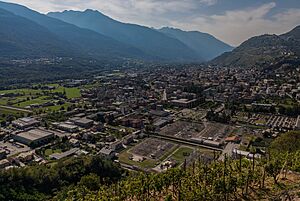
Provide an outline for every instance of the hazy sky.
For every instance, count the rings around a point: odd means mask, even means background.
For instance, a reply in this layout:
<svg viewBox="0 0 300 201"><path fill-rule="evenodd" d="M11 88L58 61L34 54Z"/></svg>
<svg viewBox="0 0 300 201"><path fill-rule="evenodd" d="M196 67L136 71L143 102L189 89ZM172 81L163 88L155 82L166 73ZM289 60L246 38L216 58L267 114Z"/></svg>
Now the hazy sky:
<svg viewBox="0 0 300 201"><path fill-rule="evenodd" d="M22 4L40 12L45 13L52 11L75 10L84 10L90 8L101 12L115 19L125 22L136 23L152 27L159 28L166 26L175 27L187 30L196 30L209 33L224 41L234 46L238 45L245 40L253 36L268 33L273 33L280 34L288 31L300 24L300 0L200 0L8 0L6 1Z"/></svg>

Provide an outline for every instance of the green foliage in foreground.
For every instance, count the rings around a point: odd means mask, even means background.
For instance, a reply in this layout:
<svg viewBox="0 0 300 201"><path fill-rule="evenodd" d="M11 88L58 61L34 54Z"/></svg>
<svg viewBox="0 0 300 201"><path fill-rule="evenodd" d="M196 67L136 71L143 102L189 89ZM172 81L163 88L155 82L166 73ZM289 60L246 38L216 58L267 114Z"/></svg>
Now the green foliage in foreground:
<svg viewBox="0 0 300 201"><path fill-rule="evenodd" d="M51 165L36 165L23 168L15 168L4 171L0 171L0 200L12 200L16 201L21 200L48 200L52 197L59 191L71 185L82 184L92 185L92 182L88 183L85 175L91 175L95 178L97 178L96 182L100 185L109 182L114 182L121 178L122 171L118 166L110 161L97 157L81 157L77 158L71 158L63 161L59 161L55 164Z"/></svg>
<svg viewBox="0 0 300 201"><path fill-rule="evenodd" d="M300 152L299 141L300 132L293 131L282 135L275 140L271 145L271 151L265 158L252 160L244 159L219 161L215 161L210 164L204 164L200 157L194 164L187 168L179 169L172 169L164 173L158 174L152 174L140 173L136 175L132 175L123 180L111 185L101 185L99 190L92 190L90 183L95 182L92 181L86 185L79 185L71 189L62 196L54 198L57 200L119 200L117 201L126 200L154 200L232 200L247 199L249 200L276 197L281 190L286 191L292 189L300 192L300 181L289 185L284 183L280 179L285 178L288 171L296 172L300 172Z"/></svg>
<svg viewBox="0 0 300 201"><path fill-rule="evenodd" d="M283 134L279 137L273 141L270 147L273 152L278 153L290 152L295 152L300 150L300 132L295 131L291 131L284 134Z"/></svg>
<svg viewBox="0 0 300 201"><path fill-rule="evenodd" d="M185 169L172 169L164 173L158 174L151 174L141 173L131 176L126 179L111 185L101 185L100 190L94 191L83 186L78 186L67 193L67 197L61 197L56 200L80 200L84 201L89 200L97 201L108 200L115 200L119 201L126 200L132 200L136 201L145 200L153 201L158 200L219 200L260 199L271 196L271 192L277 192L273 189L280 187L284 189L293 188L299 189L300 181L296 184L289 186L285 186L280 182L279 177L284 177L282 173L286 170L300 171L300 152L295 153L279 155L275 158L266 160L249 160L245 159L239 160L225 160L224 162L216 161L210 164L205 164L200 161Z"/></svg>
<svg viewBox="0 0 300 201"><path fill-rule="evenodd" d="M171 169L168 171L160 174L148 173L133 173L126 177L122 177L123 171L118 165L99 157L88 156L76 158L71 158L46 165L34 165L29 167L12 169L5 171L0 171L0 200L14 200L18 201L25 200L80 200L84 201L93 200L99 201L106 200L122 201L125 200L137 201L144 200L152 201L161 200L182 200L186 201L203 200L248 200L277 199L281 192L295 193L300 192L300 176L293 173L297 172L300 173L300 151L298 145L288 148L295 143L299 143L299 132L289 132L276 139L271 145L271 152L264 158L252 160L244 159L217 161L208 164L200 158L196 159L196 162L187 167ZM293 182L286 182L283 178L287 177L289 170L293 172L292 176L297 176Z"/></svg>

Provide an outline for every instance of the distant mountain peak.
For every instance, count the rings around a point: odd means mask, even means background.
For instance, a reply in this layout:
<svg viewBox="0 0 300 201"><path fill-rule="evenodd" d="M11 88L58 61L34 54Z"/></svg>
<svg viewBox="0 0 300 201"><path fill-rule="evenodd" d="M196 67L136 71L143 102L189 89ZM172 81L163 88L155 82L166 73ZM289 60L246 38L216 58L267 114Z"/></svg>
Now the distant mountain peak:
<svg viewBox="0 0 300 201"><path fill-rule="evenodd" d="M88 12L97 13L101 13L97 10L89 9L87 9L83 12Z"/></svg>
<svg viewBox="0 0 300 201"><path fill-rule="evenodd" d="M184 30L182 30L178 28L176 28L172 27L166 26L159 29L160 30L171 30L182 31Z"/></svg>
<svg viewBox="0 0 300 201"><path fill-rule="evenodd" d="M198 53L198 55L205 59L207 61L212 59L220 55L225 52L231 51L234 48L229 45L219 40L210 34L197 31L185 31L177 28L171 27L162 27L162 28L157 31L159 31L177 39L181 41L188 46Z"/></svg>
<svg viewBox="0 0 300 201"><path fill-rule="evenodd" d="M155 58L160 58L161 60L172 61L202 61L202 59L191 49L179 40L176 39L149 27L133 24L125 23L115 20L97 11L91 10L89 9L83 12L74 13L70 12L56 13L48 13L49 16L75 25L82 28L89 29L119 41L137 48L149 55L153 56Z"/></svg>
<svg viewBox="0 0 300 201"><path fill-rule="evenodd" d="M300 54L300 26L296 26L293 30L281 35L271 34L266 34L252 37L244 42L230 53L224 54L218 57L210 63L221 66L258 67L264 68L274 64L295 61L299 58Z"/></svg>

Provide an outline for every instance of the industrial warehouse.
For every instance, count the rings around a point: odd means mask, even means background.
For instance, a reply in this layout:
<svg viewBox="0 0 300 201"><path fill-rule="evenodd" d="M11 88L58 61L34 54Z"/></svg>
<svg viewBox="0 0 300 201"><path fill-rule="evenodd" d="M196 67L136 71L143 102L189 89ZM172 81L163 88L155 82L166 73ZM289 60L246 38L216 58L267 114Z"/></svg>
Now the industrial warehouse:
<svg viewBox="0 0 300 201"><path fill-rule="evenodd" d="M13 139L18 142L29 146L35 146L42 145L48 142L52 139L54 138L54 133L45 130L39 129L34 129L27 131L19 133L20 134L13 135Z"/></svg>

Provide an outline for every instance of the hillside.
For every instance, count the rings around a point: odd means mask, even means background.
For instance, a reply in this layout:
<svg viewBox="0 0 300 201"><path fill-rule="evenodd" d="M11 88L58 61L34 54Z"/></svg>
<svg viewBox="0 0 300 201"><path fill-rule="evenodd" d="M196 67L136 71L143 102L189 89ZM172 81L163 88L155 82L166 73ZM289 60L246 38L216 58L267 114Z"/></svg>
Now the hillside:
<svg viewBox="0 0 300 201"><path fill-rule="evenodd" d="M188 166L183 165L182 167L169 169L168 171L161 173L128 172L121 169L119 165L98 156L89 156L73 157L66 159L60 160L55 163L28 166L21 168L14 168L6 170L0 170L0 196L1 200L33 200L37 201L42 200L100 200L129 200L133 201L148 200L184 200L188 201L199 200L282 200L288 196L293 200L299 199L300 186L299 165L299 160L300 152L299 151L287 154L280 153L264 160L257 159L253 160L244 159L238 160L225 159L224 161L214 161L207 163L199 157L196 162ZM286 174L284 170L288 170Z"/></svg>
<svg viewBox="0 0 300 201"><path fill-rule="evenodd" d="M53 200L65 199L70 200L107 200L108 198L114 200L129 200L133 201L146 200L184 200L188 201L197 200L293 200L299 200L300 196L300 167L299 159L300 153L299 146L293 146L290 150L289 145L299 142L299 136L300 132L292 131L281 135L276 140L271 143L271 148L267 155L262 158L247 159L238 157L235 159L225 157L224 161L215 160L208 163L200 157L187 167L184 163L181 168L170 169L167 171L159 174L151 173L145 173L133 174L115 184L102 186L98 191L94 189L89 184L85 185L78 185L70 191L64 191L58 194Z"/></svg>
<svg viewBox="0 0 300 201"><path fill-rule="evenodd" d="M62 40L45 28L25 18L20 17L0 8L0 57L5 58L14 58L37 57L35 58L44 57L59 57L70 56L74 55L79 54L72 50L72 46L68 43Z"/></svg>
<svg viewBox="0 0 300 201"><path fill-rule="evenodd" d="M300 30L299 32L300 27L296 27L296 28L289 32L285 34L281 35L266 35L258 36L251 38L243 43L238 47L231 52L223 54L212 61L211 64L224 66L249 67L255 66L258 67L267 67L286 60L298 60L300 53Z"/></svg>
<svg viewBox="0 0 300 201"><path fill-rule="evenodd" d="M71 24L44 15L20 5L10 3L0 2L0 8L4 9L17 15L28 19L46 28L51 32L61 39L73 45L75 49L81 52L86 57L90 57L100 59L108 59L112 60L116 59L133 58L144 59L148 57L141 51L131 46L127 45L95 32L87 29L83 29ZM24 28L27 27L23 25Z"/></svg>
<svg viewBox="0 0 300 201"><path fill-rule="evenodd" d="M185 31L178 29L166 27L163 28L158 30L161 32L171 37L176 38L195 51L199 57L204 59L206 61L210 60L222 54L222 53L231 51L234 48L229 45L217 39L213 36L209 34L196 31Z"/></svg>
<svg viewBox="0 0 300 201"><path fill-rule="evenodd" d="M147 27L133 24L123 23L115 20L97 11L91 10L89 9L83 12L77 11L72 11L56 12L48 13L48 16L73 24L79 27L89 29L104 35L112 38L125 44L135 47L159 60L171 61L200 61L202 60L196 52L180 41L174 38L166 36L166 35L155 30Z"/></svg>

